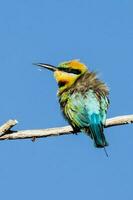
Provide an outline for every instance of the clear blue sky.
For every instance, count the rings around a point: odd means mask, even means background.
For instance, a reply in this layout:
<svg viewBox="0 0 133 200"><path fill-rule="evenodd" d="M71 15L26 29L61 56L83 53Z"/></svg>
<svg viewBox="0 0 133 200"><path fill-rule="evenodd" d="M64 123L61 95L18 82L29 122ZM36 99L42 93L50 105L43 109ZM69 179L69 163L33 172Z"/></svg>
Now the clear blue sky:
<svg viewBox="0 0 133 200"><path fill-rule="evenodd" d="M110 88L110 97L111 105L108 113L108 117L133 113L133 88L132 84L133 70L133 0L113 0L109 1L105 0L36 0L38 1L26 0L21 1L13 0L1 0L0 5L0 89L1 93L0 104L0 124L11 118L19 120L19 124L15 129L32 129L62 126L68 124L64 120L60 112L58 102L56 95L57 86L52 76L52 73L44 70L40 72L36 67L31 64L34 62L45 62L57 65L59 62L77 58L86 63L91 70L95 70L99 72L99 76L106 82ZM102 200L106 199L110 200L114 199L129 200L133 200L133 125L128 125L106 129L105 133L110 145L107 149L110 158L106 157L103 150L96 149L89 138L83 134L39 139L34 144L31 140L11 141L4 141L0 142L0 199L5 200L11 199L16 200L32 199L63 200L80 199Z"/></svg>

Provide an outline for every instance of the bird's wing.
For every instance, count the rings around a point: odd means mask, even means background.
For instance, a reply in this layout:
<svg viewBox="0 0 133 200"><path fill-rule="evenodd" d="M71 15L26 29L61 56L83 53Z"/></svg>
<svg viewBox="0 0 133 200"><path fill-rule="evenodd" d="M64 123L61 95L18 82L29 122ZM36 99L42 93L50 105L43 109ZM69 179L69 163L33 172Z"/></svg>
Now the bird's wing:
<svg viewBox="0 0 133 200"><path fill-rule="evenodd" d="M71 123L73 127L77 127L81 130L86 130L86 131L91 137L94 141L96 146L98 147L102 147L107 145L103 132L103 126L105 122L106 118L106 114L109 102L108 101L107 97L103 95L98 95L91 90L88 91L88 92L83 95L80 93L75 93L70 96L68 100L67 104L65 108L65 112Z"/></svg>

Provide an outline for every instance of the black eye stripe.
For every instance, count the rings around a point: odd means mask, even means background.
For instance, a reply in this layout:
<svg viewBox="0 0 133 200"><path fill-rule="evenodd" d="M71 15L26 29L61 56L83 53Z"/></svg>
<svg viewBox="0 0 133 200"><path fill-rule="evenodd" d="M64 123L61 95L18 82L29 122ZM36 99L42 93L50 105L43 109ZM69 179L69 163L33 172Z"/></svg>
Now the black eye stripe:
<svg viewBox="0 0 133 200"><path fill-rule="evenodd" d="M71 72L69 73L80 74L81 72L81 71L77 69L71 69Z"/></svg>
<svg viewBox="0 0 133 200"><path fill-rule="evenodd" d="M69 73L78 74L76 75L81 74L81 70L77 69L67 68L62 68L64 67L58 69L61 71L63 71Z"/></svg>

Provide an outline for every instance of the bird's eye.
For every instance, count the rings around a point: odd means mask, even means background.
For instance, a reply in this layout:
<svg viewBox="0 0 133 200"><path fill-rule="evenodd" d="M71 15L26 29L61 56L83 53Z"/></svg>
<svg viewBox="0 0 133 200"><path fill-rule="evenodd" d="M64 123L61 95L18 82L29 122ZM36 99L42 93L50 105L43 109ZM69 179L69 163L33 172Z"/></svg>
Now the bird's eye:
<svg viewBox="0 0 133 200"><path fill-rule="evenodd" d="M81 70L77 69L67 68L60 67L59 70L62 71L69 73L75 74L79 75L77 74L81 74Z"/></svg>

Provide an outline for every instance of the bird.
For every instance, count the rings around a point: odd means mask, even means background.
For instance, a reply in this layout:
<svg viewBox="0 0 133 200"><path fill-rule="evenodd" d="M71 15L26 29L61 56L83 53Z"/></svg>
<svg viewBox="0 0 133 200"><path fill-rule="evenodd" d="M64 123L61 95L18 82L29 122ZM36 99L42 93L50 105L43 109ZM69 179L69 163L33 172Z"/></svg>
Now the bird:
<svg viewBox="0 0 133 200"><path fill-rule="evenodd" d="M106 119L107 112L109 105L109 100L108 96L109 94L109 90L106 84L98 78L97 73L89 70L85 64L75 59L76 60L71 60L63 62L56 66L50 64L40 63L33 63L36 65L43 68L50 70L54 73L54 77L58 85L58 90L57 94L59 101L60 107L64 117L73 128L75 134L82 132L91 137L95 147L100 148L105 148L108 144L104 134L104 127Z"/></svg>

